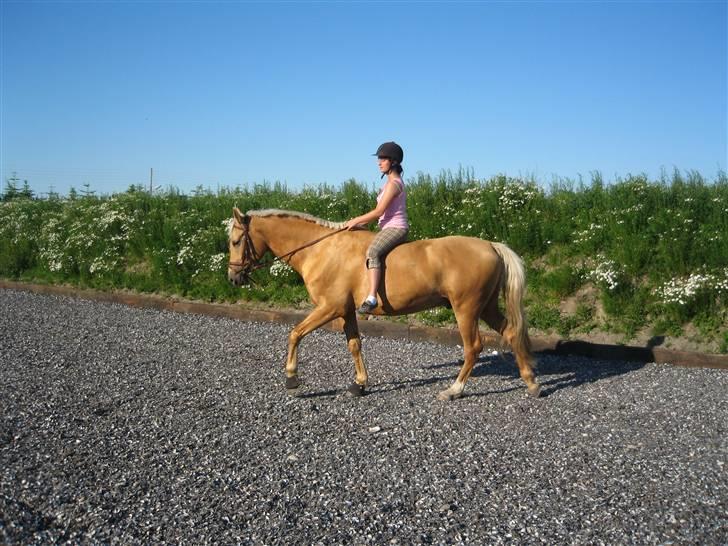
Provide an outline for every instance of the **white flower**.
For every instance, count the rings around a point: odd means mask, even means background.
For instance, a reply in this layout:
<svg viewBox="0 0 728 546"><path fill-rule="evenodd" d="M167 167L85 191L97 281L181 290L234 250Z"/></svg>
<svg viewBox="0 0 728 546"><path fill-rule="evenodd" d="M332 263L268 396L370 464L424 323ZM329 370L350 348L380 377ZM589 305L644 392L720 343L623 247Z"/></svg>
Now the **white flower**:
<svg viewBox="0 0 728 546"><path fill-rule="evenodd" d="M211 271L219 271L226 262L226 253L220 253L212 256L210 260L209 266Z"/></svg>
<svg viewBox="0 0 728 546"><path fill-rule="evenodd" d="M286 263L276 258L272 264L270 268L270 272L273 276L282 278L294 273L294 270Z"/></svg>
<svg viewBox="0 0 728 546"><path fill-rule="evenodd" d="M177 257L177 265L184 265L187 260L191 257L192 251L191 246L185 246L178 252Z"/></svg>
<svg viewBox="0 0 728 546"><path fill-rule="evenodd" d="M608 290L612 291L619 286L618 279L621 273L621 269L619 267L614 261L606 259L604 256L600 255L596 257L599 261L593 270L587 272L587 277L595 282L600 282L606 284Z"/></svg>
<svg viewBox="0 0 728 546"><path fill-rule="evenodd" d="M674 278L666 282L656 290L656 295L666 304L672 304L685 305L693 300L700 291L713 289L719 292L728 292L728 269L725 269L723 279L714 274L704 273L694 273L686 277Z"/></svg>

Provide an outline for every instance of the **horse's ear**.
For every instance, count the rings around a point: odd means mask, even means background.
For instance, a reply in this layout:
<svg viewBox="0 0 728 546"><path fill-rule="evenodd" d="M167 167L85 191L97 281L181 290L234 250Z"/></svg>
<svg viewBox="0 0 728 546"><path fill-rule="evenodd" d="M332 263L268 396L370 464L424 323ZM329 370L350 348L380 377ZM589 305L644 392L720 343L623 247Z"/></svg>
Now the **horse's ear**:
<svg viewBox="0 0 728 546"><path fill-rule="evenodd" d="M238 223L242 225L244 222L243 218L244 216L242 212L236 207L234 207L233 210L233 215L235 219Z"/></svg>

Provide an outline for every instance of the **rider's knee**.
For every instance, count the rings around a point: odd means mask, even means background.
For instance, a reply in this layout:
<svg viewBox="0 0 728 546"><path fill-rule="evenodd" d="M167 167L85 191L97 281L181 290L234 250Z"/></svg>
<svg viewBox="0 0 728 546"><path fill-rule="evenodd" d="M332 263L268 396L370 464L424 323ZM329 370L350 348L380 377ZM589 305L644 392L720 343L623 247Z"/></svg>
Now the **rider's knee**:
<svg viewBox="0 0 728 546"><path fill-rule="evenodd" d="M365 263L366 263L366 268L369 269L381 269L381 262L379 256L373 255L369 256L368 255Z"/></svg>

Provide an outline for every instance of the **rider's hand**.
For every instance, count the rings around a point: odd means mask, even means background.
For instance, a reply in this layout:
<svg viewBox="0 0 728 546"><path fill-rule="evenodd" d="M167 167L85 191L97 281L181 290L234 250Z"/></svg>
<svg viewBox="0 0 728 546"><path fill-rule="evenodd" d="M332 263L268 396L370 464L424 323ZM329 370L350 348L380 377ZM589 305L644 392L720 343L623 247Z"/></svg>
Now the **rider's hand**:
<svg viewBox="0 0 728 546"><path fill-rule="evenodd" d="M359 222L358 223L356 218L348 221L346 223L344 227L348 230L352 230L360 228L361 224Z"/></svg>

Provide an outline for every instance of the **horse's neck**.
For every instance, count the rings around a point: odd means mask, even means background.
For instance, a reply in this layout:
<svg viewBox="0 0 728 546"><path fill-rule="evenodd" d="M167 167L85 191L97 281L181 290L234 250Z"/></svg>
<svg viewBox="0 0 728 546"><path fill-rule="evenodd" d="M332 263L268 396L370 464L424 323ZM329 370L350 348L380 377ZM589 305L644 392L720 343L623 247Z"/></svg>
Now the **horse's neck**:
<svg viewBox="0 0 728 546"><path fill-rule="evenodd" d="M325 227L312 222L296 218L267 217L261 219L261 225L260 230L268 246L273 254L279 257L298 249L331 231Z"/></svg>

